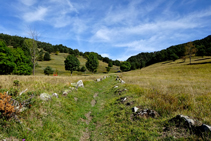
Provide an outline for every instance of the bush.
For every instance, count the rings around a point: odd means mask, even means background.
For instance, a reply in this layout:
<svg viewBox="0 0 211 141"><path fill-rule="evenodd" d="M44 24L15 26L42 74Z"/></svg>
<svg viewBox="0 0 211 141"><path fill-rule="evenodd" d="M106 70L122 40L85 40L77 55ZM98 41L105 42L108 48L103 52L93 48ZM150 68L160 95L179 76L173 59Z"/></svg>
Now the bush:
<svg viewBox="0 0 211 141"><path fill-rule="evenodd" d="M129 71L131 67L131 66L130 62L122 62L120 65L120 69L123 71Z"/></svg>
<svg viewBox="0 0 211 141"><path fill-rule="evenodd" d="M68 55L65 61L64 60L65 66L65 70L69 70L71 72L71 76L72 76L72 72L77 70L79 68L80 64L79 60L73 55Z"/></svg>
<svg viewBox="0 0 211 141"><path fill-rule="evenodd" d="M86 68L93 73L97 72L97 69L99 65L99 62L97 57L94 53L90 53L87 60L86 64Z"/></svg>
<svg viewBox="0 0 211 141"><path fill-rule="evenodd" d="M84 66L82 66L80 71L83 72L85 72L86 71L86 67Z"/></svg>
<svg viewBox="0 0 211 141"><path fill-rule="evenodd" d="M2 93L4 94L0 93L0 118L4 118L9 119L15 111L14 106L12 106L11 102L10 104L11 96L7 95L7 94L6 92Z"/></svg>
<svg viewBox="0 0 211 141"><path fill-rule="evenodd" d="M50 66L47 66L44 70L44 74L50 76L48 75L53 74L53 72L54 72Z"/></svg>
<svg viewBox="0 0 211 141"><path fill-rule="evenodd" d="M44 56L44 61L50 61L51 60L50 55L47 51Z"/></svg>

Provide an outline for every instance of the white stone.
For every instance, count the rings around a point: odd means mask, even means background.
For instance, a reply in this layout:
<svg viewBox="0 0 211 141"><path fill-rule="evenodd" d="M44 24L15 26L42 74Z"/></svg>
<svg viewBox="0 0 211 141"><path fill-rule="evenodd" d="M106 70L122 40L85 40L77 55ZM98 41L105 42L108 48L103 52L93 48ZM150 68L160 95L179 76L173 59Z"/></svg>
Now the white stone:
<svg viewBox="0 0 211 141"><path fill-rule="evenodd" d="M204 124L201 125L201 126L204 130L206 133L207 131L211 132L211 126Z"/></svg>
<svg viewBox="0 0 211 141"><path fill-rule="evenodd" d="M46 101L52 98L51 97L50 95L46 93L42 93L40 96L40 99L44 101Z"/></svg>
<svg viewBox="0 0 211 141"><path fill-rule="evenodd" d="M134 112L137 112L139 108L135 107L133 108Z"/></svg>
<svg viewBox="0 0 211 141"><path fill-rule="evenodd" d="M80 87L84 87L83 81L81 80L80 79L77 83L77 88Z"/></svg>
<svg viewBox="0 0 211 141"><path fill-rule="evenodd" d="M125 82L122 80L119 81L124 84Z"/></svg>
<svg viewBox="0 0 211 141"><path fill-rule="evenodd" d="M118 88L118 86L114 86L114 88Z"/></svg>
<svg viewBox="0 0 211 141"><path fill-rule="evenodd" d="M123 101L123 102L127 100L126 96L122 101Z"/></svg>
<svg viewBox="0 0 211 141"><path fill-rule="evenodd" d="M189 118L188 116L180 115L180 117L186 120L190 125L194 125L195 124L194 120Z"/></svg>
<svg viewBox="0 0 211 141"><path fill-rule="evenodd" d="M99 82L102 80L100 79L95 80L98 82Z"/></svg>
<svg viewBox="0 0 211 141"><path fill-rule="evenodd" d="M70 90L64 90L63 93L63 95L66 95L70 92L72 91Z"/></svg>
<svg viewBox="0 0 211 141"><path fill-rule="evenodd" d="M58 98L58 94L57 93L54 93L51 95L55 97Z"/></svg>

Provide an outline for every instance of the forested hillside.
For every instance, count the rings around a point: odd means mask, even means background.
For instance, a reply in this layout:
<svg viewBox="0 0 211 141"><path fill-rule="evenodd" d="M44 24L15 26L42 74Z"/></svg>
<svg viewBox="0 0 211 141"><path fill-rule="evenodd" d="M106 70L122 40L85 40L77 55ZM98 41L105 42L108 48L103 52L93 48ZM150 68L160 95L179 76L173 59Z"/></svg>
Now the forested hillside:
<svg viewBox="0 0 211 141"><path fill-rule="evenodd" d="M89 52L82 52L77 49L73 49L69 47L65 46L61 44L57 45L53 45L49 43L38 41L37 40L37 45L39 49L43 49L48 52L51 53L57 53L55 52L65 53L74 54L75 56L79 55L84 57L85 59L91 53ZM9 35L1 33L0 36L0 40L4 41L5 45L9 47L18 48L18 47L22 49L25 53L25 55L29 56L29 51L27 47L24 44L24 40L27 39L26 37L14 36ZM120 65L120 61L116 60L109 59L108 57L103 57L97 53L95 53L100 61L101 59L102 61L107 63L112 62L112 64L118 66Z"/></svg>
<svg viewBox="0 0 211 141"><path fill-rule="evenodd" d="M153 52L147 53L149 52L141 53L137 54L139 55L131 56L131 57L126 60L131 63L131 70L133 70L145 67L155 63L164 61L171 60L175 61L175 60L180 58L184 60L189 56L190 58L190 53L192 53L191 55L195 54L197 56L211 56L211 35L209 35L209 36L205 38L200 40L196 40L192 42L181 44L169 47L169 48L161 50L162 51ZM190 43L193 44L193 47L190 47L189 45ZM192 50L195 46L195 50L194 51Z"/></svg>

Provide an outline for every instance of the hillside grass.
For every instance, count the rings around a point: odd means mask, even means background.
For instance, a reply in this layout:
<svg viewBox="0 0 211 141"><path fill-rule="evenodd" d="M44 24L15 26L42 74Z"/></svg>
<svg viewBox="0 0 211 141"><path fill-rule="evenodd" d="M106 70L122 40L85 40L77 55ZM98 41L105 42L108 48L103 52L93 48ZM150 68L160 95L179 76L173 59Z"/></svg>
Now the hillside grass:
<svg viewBox="0 0 211 141"><path fill-rule="evenodd" d="M17 123L11 121L3 128L1 127L0 139L12 137L19 139L34 140L82 140L83 134L87 132L90 140L98 141L99 140L189 140L203 140L200 136L192 135L189 131L180 129L174 127L168 133L164 130L169 120L179 114L187 115L193 117L206 124L211 125L211 85L210 81L211 71L211 57L208 56L203 58L192 58L193 65L189 65L188 59L185 63L181 60L161 62L138 70L118 74L127 84L122 84L115 80L116 76L112 76L100 82L92 81L98 78L102 78L104 74L98 74L86 76L60 76L56 77L50 76L0 76L1 91L6 91L12 89L18 89L19 92L28 88L30 92L36 94L32 108L20 113L19 116L25 127L22 127ZM132 109L134 106L138 106L154 110L158 112L160 116L156 118L142 118L132 119ZM62 95L62 91L69 88L71 83L76 82L80 79L84 81L85 88L79 88L78 91L73 91L65 97ZM51 94L55 92L59 94L59 99L53 98L49 101L43 102L39 99L39 95L43 92ZM87 118L85 115L91 111L91 121L86 125ZM20 80L20 87L13 86L14 80ZM128 97L126 103L120 102L120 98ZM95 106L91 106L91 102L94 98L97 102ZM95 98L92 97L97 93L99 95ZM126 105L128 101L132 105ZM113 87L118 85L118 89ZM127 89L124 93L122 89ZM73 99L77 97L77 102ZM26 93L22 96L25 96L29 93ZM31 128L30 132L27 128Z"/></svg>
<svg viewBox="0 0 211 141"><path fill-rule="evenodd" d="M44 69L48 66L50 66L54 71L57 70L58 70L58 75L61 76L70 76L70 71L66 71L65 68L64 62L65 58L70 54L64 53L60 53L57 55L56 55L53 53L51 53L51 60L49 61L38 61L38 67L36 67L36 71L35 74L38 75L44 75ZM97 73L106 73L106 68L108 65L108 64L99 60L99 66L97 70ZM87 60L81 56L76 57L79 59L80 63L80 69L83 65L84 67ZM87 70L86 73L79 72L75 71L74 70L73 75L83 75L90 74L92 73ZM118 71L119 69L120 71L120 67L116 66L113 66L110 71L110 73L113 73Z"/></svg>

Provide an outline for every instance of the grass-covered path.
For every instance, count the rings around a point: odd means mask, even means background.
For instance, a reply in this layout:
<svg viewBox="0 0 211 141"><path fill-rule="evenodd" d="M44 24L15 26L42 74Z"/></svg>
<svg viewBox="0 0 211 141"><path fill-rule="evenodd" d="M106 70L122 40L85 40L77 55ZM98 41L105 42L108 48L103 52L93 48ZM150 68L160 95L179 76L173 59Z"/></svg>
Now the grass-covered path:
<svg viewBox="0 0 211 141"><path fill-rule="evenodd" d="M182 111L184 105L180 103L187 104L190 99L189 95L182 95L182 97L171 93L171 97L154 89L147 89L131 84L123 84L115 80L117 76L111 76L97 83L95 80L84 80L84 88L78 88L78 90L71 90L69 83L62 83L55 85L54 83L38 82L33 83L38 90L33 92L35 95L34 101L30 109L28 109L18 115L22 123L21 125L13 121L8 122L1 127L0 139L16 139L20 140L24 139L27 141L37 140L41 141L56 140L78 141L91 140L95 141L120 140L192 140L196 139L200 141L200 137L190 134L190 132L184 129L179 129L174 126L168 128L168 131L164 131L165 127L169 126L167 122L173 117L178 114L183 114L185 111L190 112L195 108L191 105ZM155 118L148 118L138 117L134 119L132 109L134 106L138 106L142 108L152 109L158 112L160 116ZM39 94L44 91L48 93L57 92L60 98L53 97L49 100L44 102L40 100ZM65 89L71 91L65 96L61 95ZM21 95L23 100L26 96L32 92ZM121 101L122 97L128 99L124 102ZM79 79L83 80L83 76ZM61 78L63 82L65 82L63 78ZM181 103L176 102L180 100Z"/></svg>

